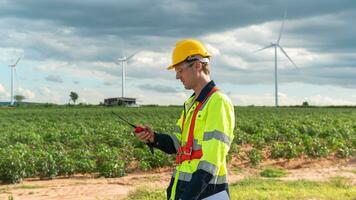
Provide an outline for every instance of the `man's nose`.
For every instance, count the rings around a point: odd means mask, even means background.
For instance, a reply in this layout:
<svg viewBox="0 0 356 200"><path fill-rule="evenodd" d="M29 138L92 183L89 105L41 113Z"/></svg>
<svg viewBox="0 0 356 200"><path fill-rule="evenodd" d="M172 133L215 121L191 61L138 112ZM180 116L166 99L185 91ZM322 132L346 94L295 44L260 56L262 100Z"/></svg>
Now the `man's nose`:
<svg viewBox="0 0 356 200"><path fill-rule="evenodd" d="M176 75L176 79L180 79L180 76L177 72Z"/></svg>

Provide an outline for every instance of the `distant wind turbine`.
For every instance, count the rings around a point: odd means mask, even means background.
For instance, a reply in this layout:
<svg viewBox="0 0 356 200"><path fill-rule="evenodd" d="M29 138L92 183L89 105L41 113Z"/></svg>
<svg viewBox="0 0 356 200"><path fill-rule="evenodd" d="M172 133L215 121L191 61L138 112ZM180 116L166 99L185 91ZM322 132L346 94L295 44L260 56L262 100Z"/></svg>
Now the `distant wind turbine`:
<svg viewBox="0 0 356 200"><path fill-rule="evenodd" d="M128 61L137 54L137 52L127 57L124 54L122 58L118 58L117 60L120 64L121 62L122 70L122 97L125 97L125 68L127 64Z"/></svg>
<svg viewBox="0 0 356 200"><path fill-rule="evenodd" d="M10 105L13 106L14 104L14 74L16 74L16 67L21 58L21 55L14 64L8 66L11 67L11 101Z"/></svg>
<svg viewBox="0 0 356 200"><path fill-rule="evenodd" d="M275 106L277 107L279 106L278 101L278 85L277 68L277 46L282 52L295 67L298 68L297 66L282 47L281 45L280 47L280 42L282 34L284 28L284 24L286 17L286 13L285 13L281 27L277 41L275 43L271 42L271 44L264 47L255 51L256 52L258 52L268 48L274 47L275 53Z"/></svg>

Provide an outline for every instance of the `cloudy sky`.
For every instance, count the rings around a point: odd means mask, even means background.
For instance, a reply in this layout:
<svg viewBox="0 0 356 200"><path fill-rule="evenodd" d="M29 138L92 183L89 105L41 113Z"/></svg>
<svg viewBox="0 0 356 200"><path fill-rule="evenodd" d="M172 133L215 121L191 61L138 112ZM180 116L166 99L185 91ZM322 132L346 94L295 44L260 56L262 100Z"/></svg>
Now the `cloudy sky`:
<svg viewBox="0 0 356 200"><path fill-rule="evenodd" d="M278 50L278 76L280 105L299 105L305 100L314 105L356 105L356 27L354 23L356 16L356 1L352 0L285 0L256 1L242 0L214 1L210 0L183 1L165 0L85 0L0 0L0 101L9 101L11 73L9 65L14 63L19 56L23 56L16 68L15 93L24 95L28 101L35 102L68 103L70 91L78 92L80 102L97 104L105 98L117 96L121 96L121 66L115 63L118 57L137 53L128 64L126 80L126 96L138 98L138 104L181 104L192 92L185 90L179 81L175 80L175 72L165 70L170 63L171 53L176 41L185 38L195 38L204 42L212 54L212 77L220 88L230 97L235 105L274 105L274 52L272 48L255 53L255 51L277 40L285 11L288 11L280 44L297 65L298 69L293 66L282 53Z"/></svg>

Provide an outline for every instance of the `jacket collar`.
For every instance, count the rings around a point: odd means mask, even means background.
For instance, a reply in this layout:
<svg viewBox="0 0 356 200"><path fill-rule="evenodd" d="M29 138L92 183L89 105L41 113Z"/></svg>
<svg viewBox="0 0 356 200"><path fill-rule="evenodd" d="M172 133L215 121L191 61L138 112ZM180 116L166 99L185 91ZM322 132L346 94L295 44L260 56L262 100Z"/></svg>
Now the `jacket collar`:
<svg viewBox="0 0 356 200"><path fill-rule="evenodd" d="M206 84L202 90L199 95L196 99L196 101L202 102L212 89L216 86L213 80L210 81L210 82ZM195 96L195 93L193 93L192 97Z"/></svg>

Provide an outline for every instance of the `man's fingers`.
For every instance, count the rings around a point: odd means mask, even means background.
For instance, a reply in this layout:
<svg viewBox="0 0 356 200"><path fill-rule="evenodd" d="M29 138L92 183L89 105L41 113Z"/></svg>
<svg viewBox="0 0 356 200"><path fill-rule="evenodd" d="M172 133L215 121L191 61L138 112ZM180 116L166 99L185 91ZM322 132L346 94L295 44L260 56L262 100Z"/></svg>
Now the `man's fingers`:
<svg viewBox="0 0 356 200"><path fill-rule="evenodd" d="M141 133L137 133L137 136L140 141L147 142L147 140L151 138L152 137L150 132L139 132Z"/></svg>
<svg viewBox="0 0 356 200"><path fill-rule="evenodd" d="M146 143L149 142L153 142L154 138L154 134L151 128L147 126L143 126L139 125L139 126L144 128L145 130L138 133L135 133L137 138L142 142Z"/></svg>
<svg viewBox="0 0 356 200"><path fill-rule="evenodd" d="M141 135L141 137L140 138L144 140L145 140L151 135L149 133L145 132Z"/></svg>
<svg viewBox="0 0 356 200"><path fill-rule="evenodd" d="M143 139L146 134L146 132L138 132L140 133L136 133L136 134L139 139Z"/></svg>
<svg viewBox="0 0 356 200"><path fill-rule="evenodd" d="M147 131L148 132L152 133L152 129L148 126L145 126L145 128Z"/></svg>

